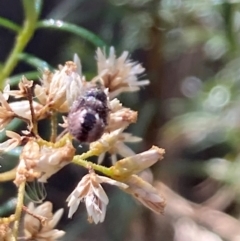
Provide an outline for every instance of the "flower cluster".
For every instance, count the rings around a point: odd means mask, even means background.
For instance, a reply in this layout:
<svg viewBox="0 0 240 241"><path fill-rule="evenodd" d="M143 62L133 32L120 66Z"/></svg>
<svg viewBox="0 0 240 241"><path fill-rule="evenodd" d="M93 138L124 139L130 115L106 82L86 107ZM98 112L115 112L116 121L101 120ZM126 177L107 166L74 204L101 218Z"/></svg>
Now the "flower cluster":
<svg viewBox="0 0 240 241"><path fill-rule="evenodd" d="M24 218L24 229L25 239L28 240L44 240L53 241L63 236L65 233L64 231L53 229L59 221L63 213L63 209L59 209L54 215L52 212L52 204L49 202L45 202L39 206L35 208L33 203L29 203L27 211L27 213Z"/></svg>
<svg viewBox="0 0 240 241"><path fill-rule="evenodd" d="M128 58L128 52L124 52L119 58L116 57L114 48L111 46L108 57L101 49L97 49L97 75L91 80L86 80L82 73L81 61L76 54L73 61L69 61L55 71L44 70L39 84L35 84L23 76L19 84L18 90L11 90L8 84L0 95L0 131L5 131L8 138L5 142L0 143L0 152L7 152L12 151L16 148L20 149L19 163L16 168L15 183L19 190L28 182L34 181L45 182L54 174L66 165L72 162L88 169L89 173L83 177L67 199L70 218L76 212L81 201L85 202L89 221L97 224L104 221L109 200L100 183L107 183L113 185L130 194L144 205L156 213L162 213L165 205L165 200L151 184L143 180L138 174L145 170L149 171L149 167L163 158L164 150L154 146L150 150L137 154L125 144L131 142L137 142L142 139L124 131L128 126L137 121L137 112L125 107L116 97L123 92L137 91L140 87L149 84L148 80L138 81L139 76L144 72L144 68L139 64L132 61ZM54 240L64 235L63 231L53 229L61 216L62 211L58 211L54 216L52 212L52 205L48 201L35 209L32 204L23 210L27 212L24 221L24 227L25 239L46 240ZM46 140L41 137L38 128L38 122L43 119L48 119L51 125L50 139ZM15 117L27 123L27 128L19 133L7 130L7 126ZM76 150L72 144L73 138L80 142L79 149L83 143L89 145L89 150L81 155L75 155ZM107 152L111 155L112 165L109 169L101 165ZM17 208L14 221L17 222L22 193L19 191ZM98 165L87 160L91 156L98 156ZM57 115L61 115L64 123L58 123ZM42 216L46 218L44 225L41 221ZM58 134L59 126L63 128L62 132ZM9 102L9 96L13 97L14 101ZM94 173L99 170L104 176Z"/></svg>

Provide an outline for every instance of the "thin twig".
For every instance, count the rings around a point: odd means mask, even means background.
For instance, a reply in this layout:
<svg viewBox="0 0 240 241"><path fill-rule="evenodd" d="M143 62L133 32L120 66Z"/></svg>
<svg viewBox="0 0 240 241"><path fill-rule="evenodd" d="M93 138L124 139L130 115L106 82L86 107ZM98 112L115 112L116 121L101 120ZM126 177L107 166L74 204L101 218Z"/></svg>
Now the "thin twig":
<svg viewBox="0 0 240 241"><path fill-rule="evenodd" d="M26 88L27 94L27 98L29 102L30 109L32 120L31 122L32 126L31 132L37 137L39 136L38 133L38 122L37 122L33 106L33 97L32 93L31 88L26 87L28 88Z"/></svg>
<svg viewBox="0 0 240 241"><path fill-rule="evenodd" d="M18 188L18 193L17 204L15 212L15 220L13 228L13 234L16 240L17 240L19 225L20 220L21 216L23 203L24 199L25 187L26 182L24 181L23 181Z"/></svg>
<svg viewBox="0 0 240 241"><path fill-rule="evenodd" d="M56 142L57 134L57 123L58 125L57 118L57 113L55 112L53 112L51 116L51 133L50 142L51 142L55 143Z"/></svg>
<svg viewBox="0 0 240 241"><path fill-rule="evenodd" d="M22 209L24 211L33 217L40 221L41 225L43 225L44 227L45 222L46 224L47 218L33 213L25 206L23 204Z"/></svg>
<svg viewBox="0 0 240 241"><path fill-rule="evenodd" d="M91 168L95 170L96 171L98 171L108 176L112 176L112 172L111 172L110 168L105 167L101 165L96 164L86 160L81 159L81 155L77 155L73 158L72 162L76 164L84 167L88 169Z"/></svg>

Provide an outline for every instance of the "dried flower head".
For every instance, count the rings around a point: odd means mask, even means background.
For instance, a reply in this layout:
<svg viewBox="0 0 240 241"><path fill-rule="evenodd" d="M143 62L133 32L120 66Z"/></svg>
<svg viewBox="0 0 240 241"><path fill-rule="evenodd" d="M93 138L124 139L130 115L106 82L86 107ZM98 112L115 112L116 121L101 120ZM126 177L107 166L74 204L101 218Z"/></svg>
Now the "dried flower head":
<svg viewBox="0 0 240 241"><path fill-rule="evenodd" d="M81 96L85 90L85 89L89 87L89 83L87 82L86 82L85 78L82 73L82 68L80 59L77 54L74 54L74 63L76 67L76 69L74 69L74 73L73 73L71 78L69 78L68 84L66 90L66 97L68 104L69 108L73 103L73 102L79 98L79 96Z"/></svg>
<svg viewBox="0 0 240 241"><path fill-rule="evenodd" d="M126 128L131 124L136 122L137 120L137 112L132 110L129 108L127 108L123 107L119 100L115 98L110 103L110 107L111 113L110 111L109 121L108 125L106 129L106 132L110 132L115 130L121 128L125 129Z"/></svg>
<svg viewBox="0 0 240 241"><path fill-rule="evenodd" d="M21 98L26 97L28 96L33 85L33 81L29 80L24 76L22 76L22 78L18 85L19 89L20 90L11 90L7 91L8 94L16 98Z"/></svg>
<svg viewBox="0 0 240 241"><path fill-rule="evenodd" d="M85 80L85 78L79 75L77 71L78 69L77 65L71 61L67 61L65 65L58 70L52 73L48 70L44 71L41 85L36 85L34 91L36 96L41 104L48 106L49 108L62 113L68 112L70 106L76 98L81 93Z"/></svg>
<svg viewBox="0 0 240 241"><path fill-rule="evenodd" d="M67 199L69 208L69 212L68 217L72 218L72 216L76 211L81 201L85 201L86 208L88 213L88 220L96 224L104 221L106 212L106 207L109 201L107 196L100 183L107 183L112 185L116 185L121 188L126 189L127 185L111 179L106 177L100 176L96 174L91 170L90 173L84 176L78 184L77 186Z"/></svg>
<svg viewBox="0 0 240 241"><path fill-rule="evenodd" d="M129 53L125 50L119 58L116 58L115 51L113 47L111 47L109 53L108 58L105 53L99 48L97 50L97 57L98 73L101 77L104 86L109 89L110 97L111 99L123 92L135 91L139 90L140 86L148 85L150 81L146 80L138 81L138 75L142 74L145 70L141 65L128 59Z"/></svg>
<svg viewBox="0 0 240 241"><path fill-rule="evenodd" d="M48 202L44 202L44 203L37 207L34 207L34 203L30 203L28 206L29 213L26 214L24 218L24 228L25 240L32 240L41 241L45 240L50 241L54 241L58 239L63 236L65 232L61 230L55 229L53 228L56 226L60 219L63 213L63 209L59 209L54 215L52 212L52 203ZM36 216L40 216L45 220L43 224ZM33 215L29 214L30 212L34 214Z"/></svg>
<svg viewBox="0 0 240 241"><path fill-rule="evenodd" d="M29 123L32 119L32 117L30 109L30 104L28 100L15 101L10 103L7 102L10 94L16 98L19 98L28 96L30 94L32 85L32 81L28 81L24 76L19 84L19 90L10 90L10 86L8 85L5 87L3 93L0 93L0 104L1 102L0 111L0 129L1 129L5 128L7 124L8 124L16 117L24 119L29 121ZM48 113L43 111L43 106L35 101L32 101L31 106L34 112L36 120L39 120L47 117Z"/></svg>
<svg viewBox="0 0 240 241"><path fill-rule="evenodd" d="M75 153L75 149L69 140L64 146L57 148L49 147L45 145L41 146L35 141L29 141L24 147L20 156L20 162L18 166L16 175L15 184L18 185L23 181L31 181L35 178L42 182L46 182L49 177L50 177L71 161Z"/></svg>

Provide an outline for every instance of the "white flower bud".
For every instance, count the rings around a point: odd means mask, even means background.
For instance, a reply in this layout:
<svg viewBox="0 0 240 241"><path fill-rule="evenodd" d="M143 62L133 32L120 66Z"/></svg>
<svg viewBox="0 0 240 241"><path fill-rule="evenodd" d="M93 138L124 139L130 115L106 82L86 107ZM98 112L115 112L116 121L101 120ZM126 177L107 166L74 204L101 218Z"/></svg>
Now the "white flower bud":
<svg viewBox="0 0 240 241"><path fill-rule="evenodd" d="M123 159L116 162L114 166L111 167L111 169L114 174L117 178L122 179L126 178L131 175L134 174L138 173L151 166L157 162L159 160L163 159L163 154L165 153L164 149L159 148L155 146L153 146L150 150L143 152L139 154L128 157Z"/></svg>

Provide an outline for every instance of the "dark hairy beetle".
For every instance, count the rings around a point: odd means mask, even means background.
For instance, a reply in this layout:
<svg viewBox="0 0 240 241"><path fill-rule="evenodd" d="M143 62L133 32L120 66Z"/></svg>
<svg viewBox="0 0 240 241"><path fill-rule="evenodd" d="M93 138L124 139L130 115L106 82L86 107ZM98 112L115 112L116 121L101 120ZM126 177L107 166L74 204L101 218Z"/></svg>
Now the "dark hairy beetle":
<svg viewBox="0 0 240 241"><path fill-rule="evenodd" d="M108 121L109 110L108 105L108 98L101 86L94 86L87 89L82 96L75 100L69 112L68 117L68 129L71 135L79 141L89 143L98 140L103 134Z"/></svg>

